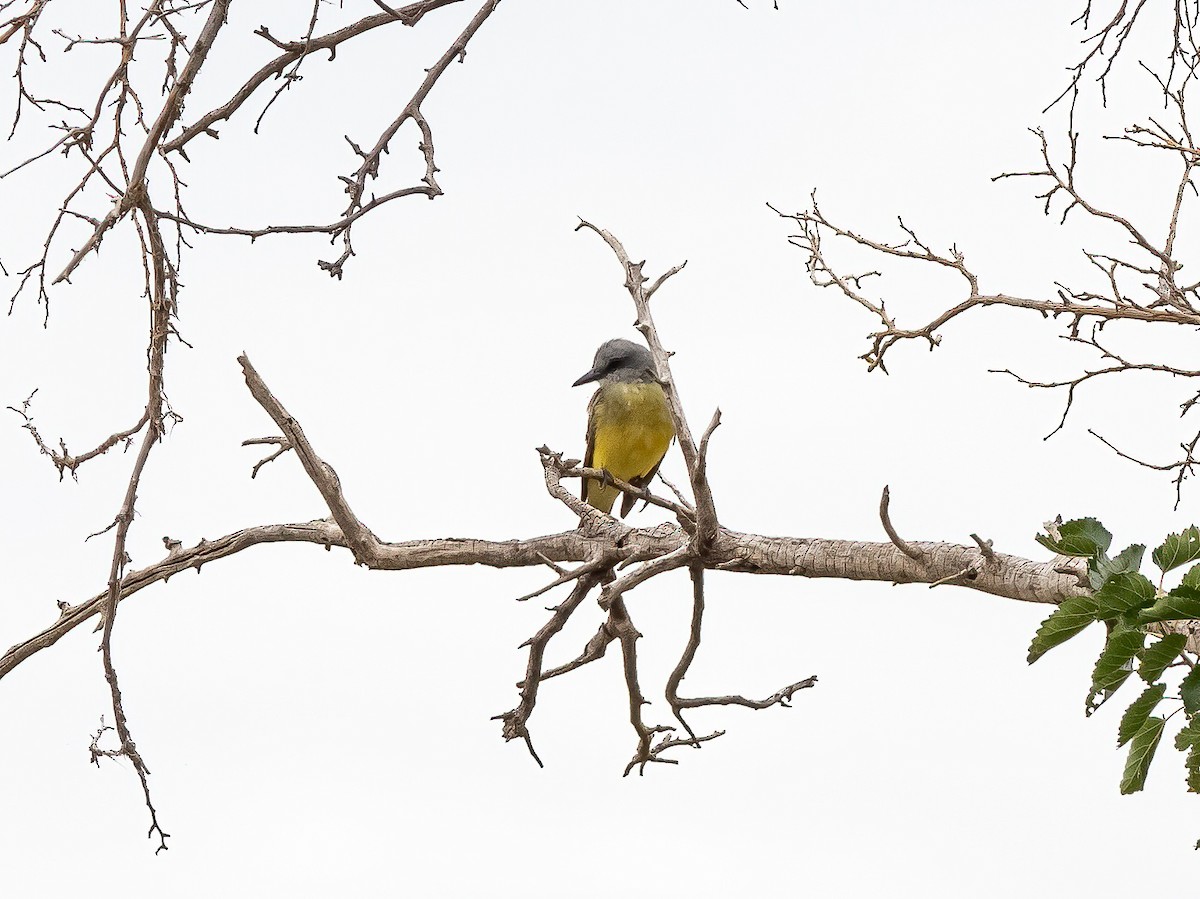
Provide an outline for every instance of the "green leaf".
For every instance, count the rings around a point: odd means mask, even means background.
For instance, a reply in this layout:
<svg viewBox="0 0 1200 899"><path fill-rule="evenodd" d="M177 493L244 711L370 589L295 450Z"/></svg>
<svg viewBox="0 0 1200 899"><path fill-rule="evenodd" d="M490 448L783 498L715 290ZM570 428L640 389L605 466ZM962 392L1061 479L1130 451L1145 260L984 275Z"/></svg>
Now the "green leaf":
<svg viewBox="0 0 1200 899"><path fill-rule="evenodd" d="M1200 665L1188 671L1180 686L1180 693L1186 713L1190 716L1200 710Z"/></svg>
<svg viewBox="0 0 1200 899"><path fill-rule="evenodd" d="M1093 591L1099 590L1107 580L1115 574L1128 572L1135 573L1140 569L1146 547L1141 544L1134 544L1121 551L1115 558L1108 559L1101 555L1089 561L1089 573L1090 585Z"/></svg>
<svg viewBox="0 0 1200 899"><path fill-rule="evenodd" d="M1120 793L1125 795L1140 791L1144 786L1149 767L1162 735L1166 719L1159 717L1150 717L1133 738L1120 785Z"/></svg>
<svg viewBox="0 0 1200 899"><path fill-rule="evenodd" d="M1154 604L1156 591L1152 583L1142 575L1137 573L1124 572L1116 574L1106 580L1104 584L1096 593L1095 597L1101 618L1114 618L1128 611L1141 609Z"/></svg>
<svg viewBox="0 0 1200 899"><path fill-rule="evenodd" d="M1146 637L1144 633L1135 629L1122 629L1112 632L1094 668L1092 688L1086 701L1086 714L1090 715L1122 685L1132 672L1131 660L1143 648ZM1098 703L1094 702L1095 697L1103 693L1103 699Z"/></svg>
<svg viewBox="0 0 1200 899"><path fill-rule="evenodd" d="M1153 551L1152 558L1155 565L1165 573L1189 562L1200 559L1200 532L1194 524L1180 532L1169 535L1162 544Z"/></svg>
<svg viewBox="0 0 1200 899"><path fill-rule="evenodd" d="M1200 589L1181 585L1161 597L1152 605L1140 611L1135 618L1138 625L1162 621L1200 618Z"/></svg>
<svg viewBox="0 0 1200 899"><path fill-rule="evenodd" d="M1160 639L1147 648L1143 654L1138 672L1140 677L1147 683L1152 683L1158 680L1169 665L1176 660L1186 644L1187 638L1184 634L1170 634Z"/></svg>
<svg viewBox="0 0 1200 899"><path fill-rule="evenodd" d="M1150 714L1165 695L1166 685L1160 683L1148 687L1127 709L1120 720L1118 735L1118 747L1122 746L1134 737L1146 722Z"/></svg>
<svg viewBox="0 0 1200 899"><path fill-rule="evenodd" d="M1191 568L1185 574L1180 585L1200 589L1200 565L1196 565Z"/></svg>
<svg viewBox="0 0 1200 899"><path fill-rule="evenodd" d="M1189 718L1188 723L1176 734L1175 741L1175 746L1178 750L1182 751L1191 747L1200 746L1200 716Z"/></svg>
<svg viewBox="0 0 1200 899"><path fill-rule="evenodd" d="M1060 524L1047 524L1048 535L1038 534L1035 539L1042 545L1053 552L1070 556L1093 557L1108 550L1113 536L1094 518L1073 519Z"/></svg>
<svg viewBox="0 0 1200 899"><path fill-rule="evenodd" d="M1200 747L1194 747L1188 752L1185 763L1187 771L1187 782L1189 792L1200 793Z"/></svg>
<svg viewBox="0 0 1200 899"><path fill-rule="evenodd" d="M1031 664L1052 648L1064 642L1079 633L1096 620L1097 614L1097 605L1095 599L1089 596L1071 597L1061 603L1048 618L1043 621L1035 635L1029 649L1027 660Z"/></svg>

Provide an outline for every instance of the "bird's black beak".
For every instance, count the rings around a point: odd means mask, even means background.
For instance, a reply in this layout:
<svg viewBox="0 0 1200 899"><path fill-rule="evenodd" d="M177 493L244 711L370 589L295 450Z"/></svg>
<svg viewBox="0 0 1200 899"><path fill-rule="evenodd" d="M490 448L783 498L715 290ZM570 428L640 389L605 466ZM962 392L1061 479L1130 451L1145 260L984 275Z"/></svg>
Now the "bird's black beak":
<svg viewBox="0 0 1200 899"><path fill-rule="evenodd" d="M600 380L603 376L603 372L594 367L578 379L572 384L573 387Z"/></svg>

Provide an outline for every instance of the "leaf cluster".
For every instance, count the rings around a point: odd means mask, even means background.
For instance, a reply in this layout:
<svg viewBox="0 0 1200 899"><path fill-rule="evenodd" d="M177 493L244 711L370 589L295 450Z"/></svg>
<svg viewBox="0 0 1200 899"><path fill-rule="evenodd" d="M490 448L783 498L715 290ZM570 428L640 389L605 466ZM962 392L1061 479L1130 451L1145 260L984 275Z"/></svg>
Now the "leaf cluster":
<svg viewBox="0 0 1200 899"><path fill-rule="evenodd" d="M1149 626L1164 622L1200 619L1200 564L1193 564L1174 588L1164 590L1166 574L1200 559L1200 531L1195 525L1168 536L1151 554L1151 561L1160 573L1157 585L1140 572L1146 547L1135 543L1110 557L1112 535L1094 517L1046 523L1046 533L1035 537L1041 545L1060 555L1086 559L1090 593L1064 601L1038 628L1029 649L1029 663L1096 623L1105 625L1106 639L1094 668L1084 710L1089 716L1112 697L1135 672L1146 688L1124 711L1118 727L1118 746L1130 746L1119 791L1124 794L1141 791L1168 720L1182 712L1187 722L1175 738L1176 748L1184 752L1189 792L1200 792L1200 669L1196 655L1188 650L1186 634L1155 635ZM1175 679L1177 694L1170 695L1166 674L1181 669L1186 671L1181 680ZM1174 701L1174 707L1161 708L1164 701Z"/></svg>

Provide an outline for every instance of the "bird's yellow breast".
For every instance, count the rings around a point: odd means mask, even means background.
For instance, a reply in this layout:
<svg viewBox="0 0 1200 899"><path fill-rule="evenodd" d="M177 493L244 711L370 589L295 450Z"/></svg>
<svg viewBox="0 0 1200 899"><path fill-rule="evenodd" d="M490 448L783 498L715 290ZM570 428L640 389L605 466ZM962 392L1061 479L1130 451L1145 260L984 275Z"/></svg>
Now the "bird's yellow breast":
<svg viewBox="0 0 1200 899"><path fill-rule="evenodd" d="M592 467L606 469L615 477L628 481L647 475L663 458L674 435L674 429L664 392L658 383L613 383L602 386L598 391L592 405L590 427L593 442ZM614 488L604 488L590 481L588 499L594 505L610 509L617 492Z"/></svg>

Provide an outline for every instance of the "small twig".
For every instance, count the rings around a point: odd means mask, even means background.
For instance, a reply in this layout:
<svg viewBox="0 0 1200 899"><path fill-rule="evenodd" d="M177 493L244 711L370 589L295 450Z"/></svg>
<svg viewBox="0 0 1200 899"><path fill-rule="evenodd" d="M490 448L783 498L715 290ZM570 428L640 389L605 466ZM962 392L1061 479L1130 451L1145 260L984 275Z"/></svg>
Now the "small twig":
<svg viewBox="0 0 1200 899"><path fill-rule="evenodd" d="M885 484L881 496L879 514L884 529L892 543L905 555L917 562L923 562L924 552L919 548L908 543L901 538L892 524L889 513L890 495L889 487Z"/></svg>
<svg viewBox="0 0 1200 899"><path fill-rule="evenodd" d="M717 408L714 413L700 440L696 464L698 477L707 483L707 458L709 442L714 432L721 422L721 410Z"/></svg>
<svg viewBox="0 0 1200 899"><path fill-rule="evenodd" d="M630 722L638 736L638 745L634 755L626 767L623 776L627 776L636 765L643 776L646 764L654 762L678 765L678 760L658 758L652 751L651 743L655 734L672 732L674 728L662 725L647 726L642 718L642 706L648 704L641 691L638 679L636 641L642 636L633 625L622 599L618 597L614 599L610 609L610 621L621 644L624 674L628 693Z"/></svg>
<svg viewBox="0 0 1200 899"><path fill-rule="evenodd" d="M602 481L649 504L654 505L672 512L683 522L693 521L696 513L691 509L654 495L648 489L631 484L602 469L580 467L560 468L560 476L564 478L589 478L596 481ZM548 454L556 459L556 454ZM562 460L558 460L553 464L557 464Z"/></svg>
<svg viewBox="0 0 1200 899"><path fill-rule="evenodd" d="M930 589L962 579L973 579L975 570L969 566L960 571L946 576L932 582L928 585Z"/></svg>
<svg viewBox="0 0 1200 899"><path fill-rule="evenodd" d="M553 567L562 572L554 581L529 593L516 598L517 602L523 602L541 595L563 584L576 580L585 575L596 571L602 567L607 567L609 563L601 560L593 560L582 565L571 571L563 570L560 566L554 565Z"/></svg>
<svg viewBox="0 0 1200 899"><path fill-rule="evenodd" d="M585 646L580 655L566 663L545 671L540 675L543 681L566 674L605 656L608 645L617 638L617 633L613 624L612 613L610 609L609 615ZM524 686L524 680L517 684L519 689Z"/></svg>
<svg viewBox="0 0 1200 899"><path fill-rule="evenodd" d="M702 637L703 614L705 609L704 570L701 566L693 565L689 570L693 591L693 608L688 641L680 658L668 679L664 692L665 697L675 717L684 728L692 740L696 740L695 733L681 714L682 707L678 693L678 687L686 675L697 653Z"/></svg>
<svg viewBox="0 0 1200 899"><path fill-rule="evenodd" d="M796 692L816 685L818 678L814 675L801 680L785 687L763 700L750 699L740 695L731 695L678 699L680 708L694 708L712 705L736 705L761 710L777 705L784 707L790 707L788 703Z"/></svg>
<svg viewBox="0 0 1200 899"><path fill-rule="evenodd" d="M542 554L540 556L543 563L557 574L562 575L566 573L566 569L559 565L551 559Z"/></svg>
<svg viewBox="0 0 1200 899"><path fill-rule="evenodd" d="M290 441L285 437L264 437L244 440L241 446L260 445L274 445L278 447L273 453L257 462L252 469L251 478L255 479L260 469L266 464L274 460L292 448Z"/></svg>
<svg viewBox="0 0 1200 899"><path fill-rule="evenodd" d="M1163 471L1176 471L1176 475L1173 481L1175 487L1176 497L1174 509L1178 510L1182 497L1182 486L1185 479L1195 473L1195 467L1200 461L1196 455L1197 446L1200 445L1200 431L1187 443L1180 443L1180 447L1184 453L1184 458L1176 462L1162 465L1146 462L1122 451L1108 440L1090 428L1088 432L1107 446L1119 456L1138 465L1152 470Z"/></svg>
<svg viewBox="0 0 1200 899"><path fill-rule="evenodd" d="M45 443L35 425L29 411L32 399L36 390L22 403L21 408L10 406L5 408L22 416L24 423L22 427L30 433L42 455L48 456L59 473L61 482L68 471L76 481L78 468L91 459L104 454L120 443L124 443L127 449L132 443L132 437L141 431L149 420L150 409L145 410L137 422L131 427L113 434L94 448L80 455L72 455L68 450L64 440L60 438L59 443L60 451L54 450Z"/></svg>
<svg viewBox="0 0 1200 899"><path fill-rule="evenodd" d="M666 554L643 562L632 571L606 584L602 589L599 601L601 608L609 609L613 603L627 592L642 583L664 573L688 565L694 558L694 552L690 541L673 551Z"/></svg>
<svg viewBox="0 0 1200 899"><path fill-rule="evenodd" d="M993 541L990 539L985 540L976 533L971 533L970 536L980 548L982 554L987 563L992 564L996 563L996 556L993 547Z"/></svg>
<svg viewBox="0 0 1200 899"><path fill-rule="evenodd" d="M502 734L506 741L519 737L523 740L530 754L540 767L544 765L534 749L527 725L536 704L538 688L542 679L542 662L546 647L553 636L559 632L589 592L600 581L600 576L594 573L582 575L566 600L556 608L550 618L535 635L521 645L529 648L525 679L520 682L520 703L512 710L492 718L502 722Z"/></svg>
<svg viewBox="0 0 1200 899"><path fill-rule="evenodd" d="M666 737L651 749L649 761L668 761L656 758L660 753L669 749L679 746L688 746L699 749L699 745L725 735L726 731L718 730L710 734L698 737L692 736L685 738L670 736Z"/></svg>
<svg viewBox="0 0 1200 899"><path fill-rule="evenodd" d="M658 479L675 495L680 504L694 514L694 506L682 493L678 488L659 471L657 474Z"/></svg>

